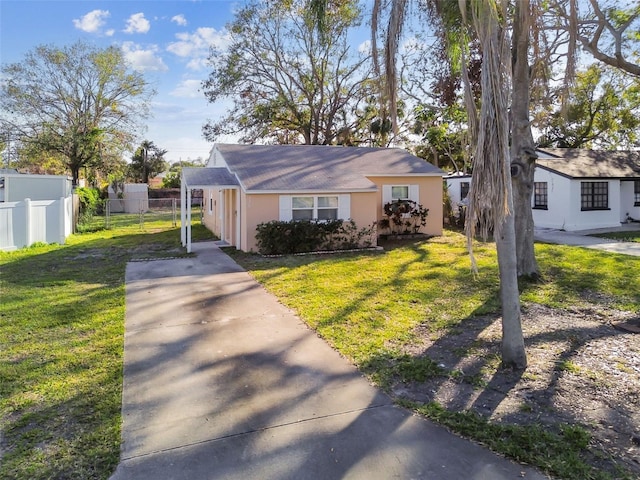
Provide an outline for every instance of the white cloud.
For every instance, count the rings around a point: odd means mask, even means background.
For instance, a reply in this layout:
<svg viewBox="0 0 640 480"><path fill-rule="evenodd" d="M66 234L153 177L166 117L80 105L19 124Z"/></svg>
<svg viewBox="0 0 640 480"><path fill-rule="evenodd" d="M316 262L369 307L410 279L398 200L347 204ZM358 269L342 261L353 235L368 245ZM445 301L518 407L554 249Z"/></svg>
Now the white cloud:
<svg viewBox="0 0 640 480"><path fill-rule="evenodd" d="M180 57L190 59L186 67L193 70L201 69L205 64L211 46L224 47L229 43L229 35L224 31L218 31L214 28L202 27L191 33L182 33L176 34L177 41L170 44L167 48L168 51Z"/></svg>
<svg viewBox="0 0 640 480"><path fill-rule="evenodd" d="M358 49L357 49L359 53L367 55L371 53L371 40L367 40L358 45Z"/></svg>
<svg viewBox="0 0 640 480"><path fill-rule="evenodd" d="M171 21L174 22L180 26L185 26L187 25L187 21L183 14L178 14L180 15L176 15L171 18Z"/></svg>
<svg viewBox="0 0 640 480"><path fill-rule="evenodd" d="M136 70L141 72L158 71L166 71L169 69L160 56L157 55L159 49L155 46L145 49L144 49L132 42L124 42L121 48L128 63Z"/></svg>
<svg viewBox="0 0 640 480"><path fill-rule="evenodd" d="M115 34L115 30L113 29L108 29L110 30L105 31L105 35L109 37L113 36Z"/></svg>
<svg viewBox="0 0 640 480"><path fill-rule="evenodd" d="M201 81L194 79L188 79L180 82L178 85L170 94L172 96L184 98L200 98L204 96L202 92L198 90L201 88Z"/></svg>
<svg viewBox="0 0 640 480"><path fill-rule="evenodd" d="M124 32L127 33L147 33L150 28L150 22L144 17L144 13L137 13L132 15L131 15L127 21L127 26Z"/></svg>
<svg viewBox="0 0 640 480"><path fill-rule="evenodd" d="M85 15L79 19L73 19L73 23L76 28L85 32L92 33L98 33L100 29L105 23L106 19L110 16L110 12L105 10L93 10Z"/></svg>

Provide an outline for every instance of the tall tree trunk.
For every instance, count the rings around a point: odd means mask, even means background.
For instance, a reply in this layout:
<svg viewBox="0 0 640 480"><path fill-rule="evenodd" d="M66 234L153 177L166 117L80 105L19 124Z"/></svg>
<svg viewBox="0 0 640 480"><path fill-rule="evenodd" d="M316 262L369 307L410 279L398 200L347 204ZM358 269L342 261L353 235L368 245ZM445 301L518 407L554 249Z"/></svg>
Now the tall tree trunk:
<svg viewBox="0 0 640 480"><path fill-rule="evenodd" d="M496 238L496 244L498 259L500 279L500 289L502 312L502 366L509 368L522 369L526 368L527 364L521 321L521 307L519 299L518 279L516 266L517 262L516 247L515 214L508 214L505 218L500 233ZM507 183L507 188L511 191L511 186ZM507 199L511 199L510 192Z"/></svg>
<svg viewBox="0 0 640 480"><path fill-rule="evenodd" d="M530 98L530 69L528 61L530 22L529 0L515 1L512 44L512 73L511 138L511 165L513 194L516 250L518 276L539 277L539 268L535 257L534 244L534 225L531 204L531 199L533 191L536 153L529 116Z"/></svg>
<svg viewBox="0 0 640 480"><path fill-rule="evenodd" d="M504 23L507 3L485 0L472 4L473 26L479 36L482 52L481 91L481 108L477 126L472 124L470 130L477 133L473 172L465 227L470 247L478 229L483 237L492 228L496 241L500 278L503 335L502 344L502 366L523 369L527 363L522 330L518 283L515 223L512 182L510 172L512 165L510 158L510 136L508 112L509 85L515 83L512 78L512 61L509 57L510 50ZM468 117L473 121L474 115Z"/></svg>

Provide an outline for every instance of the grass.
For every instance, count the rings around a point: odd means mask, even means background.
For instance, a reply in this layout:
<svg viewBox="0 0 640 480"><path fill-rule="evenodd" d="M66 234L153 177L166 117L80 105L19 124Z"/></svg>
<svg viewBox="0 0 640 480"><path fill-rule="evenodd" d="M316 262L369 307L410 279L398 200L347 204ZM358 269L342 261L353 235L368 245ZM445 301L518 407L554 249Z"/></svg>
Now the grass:
<svg viewBox="0 0 640 480"><path fill-rule="evenodd" d="M453 332L462 330L468 317L499 312L499 282L495 249L490 245L479 243L474 247L480 273L473 277L463 235L446 231L444 236L426 241L396 245L382 252L376 252L267 258L235 252L234 257L286 305L294 310L331 345L348 358L382 388L388 388L392 379L421 382L429 378L447 376L456 380L461 372L448 372L427 358L407 355L400 347L412 341L414 327L428 328L435 335L443 331ZM631 257L575 247L539 244L536 253L545 280L541 283L521 283L521 300L559 308L571 308L587 304L596 294L614 308L640 312L640 258ZM411 407L460 433L485 443L497 451L535 465L552 474L566 479L613 478L606 472L593 471L586 459L590 454L583 443L567 442L566 432L574 427L564 426L556 432L544 432L541 426L494 425L468 412L445 412L435 404ZM563 370L570 370L571 364L558 366Z"/></svg>
<svg viewBox="0 0 640 480"><path fill-rule="evenodd" d="M126 262L132 259L181 255L179 230L171 228L171 222L147 222L141 231L137 215L133 215L118 229L96 231L69 237L66 245L38 245L12 252L0 252L0 339L0 479L105 479L112 473L119 461L124 319L124 276ZM194 238L207 237L208 231L194 224Z"/></svg>
<svg viewBox="0 0 640 480"><path fill-rule="evenodd" d="M596 237L613 239L625 242L640 242L640 231L630 231L626 232L614 232L598 234L596 235L591 235Z"/></svg>
<svg viewBox="0 0 640 480"><path fill-rule="evenodd" d="M124 275L126 262L133 259L184 255L179 246L179 231L166 222L146 221L142 231L135 214L128 225L71 236L65 246L46 245L0 254L0 339L0 479L109 478L119 460L124 316ZM480 273L473 277L462 235L448 231L443 237L415 243L396 245L382 252L364 252L270 258L236 252L233 256L284 303L297 311L307 323L384 388L392 377L418 382L437 375L455 377L462 372L448 372L428 359L402 354L400 346L412 341L412 331L419 323L434 332L461 330L470 316L497 312L499 285L494 246L480 243L475 247ZM521 285L523 301L567 308L582 304L595 294L606 297L613 307L640 311L640 259L585 249L555 245L538 245L536 252L546 282ZM584 459L584 431L567 425L556 432L543 432L539 426L496 426L466 412L447 412L436 404L409 406L454 430L482 442L502 452L564 478L611 478L590 470ZM193 227L194 240L207 235L206 230Z"/></svg>

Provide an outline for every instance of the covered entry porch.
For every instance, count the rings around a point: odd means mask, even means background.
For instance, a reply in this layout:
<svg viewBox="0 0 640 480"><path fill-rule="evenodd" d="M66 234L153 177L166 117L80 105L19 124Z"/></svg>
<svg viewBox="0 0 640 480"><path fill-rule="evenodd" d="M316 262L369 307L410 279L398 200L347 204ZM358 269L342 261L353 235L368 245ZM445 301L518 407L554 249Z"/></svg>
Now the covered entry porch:
<svg viewBox="0 0 640 480"><path fill-rule="evenodd" d="M188 253L192 252L192 211L191 207L192 191L197 190L203 190L203 224L228 244L235 247L239 247L241 230L240 211L240 187L236 177L225 168L183 168L181 178L181 238L182 246L186 247Z"/></svg>

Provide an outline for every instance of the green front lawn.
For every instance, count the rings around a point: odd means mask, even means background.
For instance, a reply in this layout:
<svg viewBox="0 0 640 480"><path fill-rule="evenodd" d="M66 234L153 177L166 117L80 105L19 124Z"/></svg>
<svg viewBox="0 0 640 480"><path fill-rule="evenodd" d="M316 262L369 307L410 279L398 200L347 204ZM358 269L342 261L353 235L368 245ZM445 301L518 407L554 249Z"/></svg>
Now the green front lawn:
<svg viewBox="0 0 640 480"><path fill-rule="evenodd" d="M119 462L124 316L124 266L131 259L185 255L179 247L179 231L166 224L140 230L139 225L72 236L64 246L38 246L0 255L0 453L0 479L108 478ZM235 252L234 257L338 350L384 387L392 364L417 378L439 368L427 361L400 356L399 346L411 341L413 328L422 323L434 331L462 328L468 316L499 311L499 286L494 245L478 243L475 249L480 272L474 278L462 235L449 232L429 241L400 245L384 251L266 258ZM609 298L610 306L640 312L640 259L579 248L554 245L537 245L537 253L545 279L544 283L523 285L522 301L564 307L580 305L594 292ZM533 441L547 454L562 463L565 450L557 448L558 438L536 440L532 434L509 434L464 413L447 414L433 406L422 412L454 429L457 424L478 429L477 439L488 443L487 434L508 445L504 452L529 449L526 444ZM208 235L205 229L194 227L194 240ZM396 363L384 361L396 355Z"/></svg>
<svg viewBox="0 0 640 480"><path fill-rule="evenodd" d="M125 265L130 259L182 255L179 230L171 228L170 221L163 225L151 224L141 230L136 215L129 224L116 229L70 236L66 245L43 245L0 254L0 479L106 479L119 462L120 438L124 316L125 309L124 284ZM194 226L194 239L210 235L202 226Z"/></svg>

